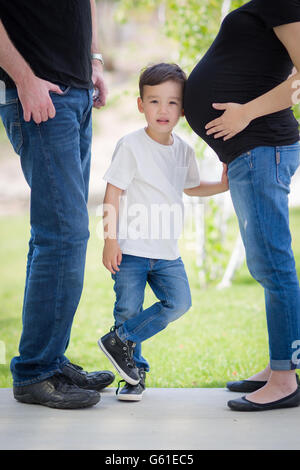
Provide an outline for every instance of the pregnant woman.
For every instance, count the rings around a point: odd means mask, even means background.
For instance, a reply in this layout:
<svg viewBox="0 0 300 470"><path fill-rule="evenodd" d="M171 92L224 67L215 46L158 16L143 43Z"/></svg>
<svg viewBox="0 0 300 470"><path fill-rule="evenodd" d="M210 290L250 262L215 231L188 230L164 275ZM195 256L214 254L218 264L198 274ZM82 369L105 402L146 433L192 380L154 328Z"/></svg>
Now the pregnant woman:
<svg viewBox="0 0 300 470"><path fill-rule="evenodd" d="M229 14L224 20L218 35L208 51L192 72L186 84L184 108L187 120L192 128L217 154L220 160L228 164L228 174L231 194L246 252L247 265L251 274L264 288L268 330L270 362L265 369L246 380L226 384L233 391L249 392L247 396L227 402L230 408L241 411L253 411L296 406L300 405L300 396L295 369L299 368L300 322L300 291L291 244L289 223L288 197L291 178L299 164L299 126L290 107L300 99L300 72L292 75L293 65L300 71L300 0L252 0Z"/></svg>

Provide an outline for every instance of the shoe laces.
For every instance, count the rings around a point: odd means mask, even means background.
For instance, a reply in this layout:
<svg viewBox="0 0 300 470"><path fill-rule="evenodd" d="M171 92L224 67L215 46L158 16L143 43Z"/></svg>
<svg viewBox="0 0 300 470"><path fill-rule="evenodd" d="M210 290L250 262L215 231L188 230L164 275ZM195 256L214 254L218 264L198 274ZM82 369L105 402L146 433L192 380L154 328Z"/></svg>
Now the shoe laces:
<svg viewBox="0 0 300 470"><path fill-rule="evenodd" d="M70 378L62 374L58 373L50 377L50 378L56 390L64 392L68 392L78 388Z"/></svg>
<svg viewBox="0 0 300 470"><path fill-rule="evenodd" d="M128 383L124 380L119 380L118 382L118 386L116 392L116 394L117 396L120 388L120 384L122 383L126 383L124 384Z"/></svg>
<svg viewBox="0 0 300 470"><path fill-rule="evenodd" d="M70 362L65 365L68 366L74 369L79 371L83 370L83 368L77 365Z"/></svg>
<svg viewBox="0 0 300 470"><path fill-rule="evenodd" d="M77 365L70 362L66 364L67 367L80 374L80 376L86 376L89 374L85 371L84 371L82 367Z"/></svg>
<svg viewBox="0 0 300 470"><path fill-rule="evenodd" d="M127 339L124 343L119 337L119 339L123 345L122 347L125 360L126 364L129 368L135 368L135 364L133 358L133 354L134 348L137 344ZM110 332L116 332L116 334L117 338L118 336L116 331L117 329L116 325L114 325L110 328Z"/></svg>
<svg viewBox="0 0 300 470"><path fill-rule="evenodd" d="M145 372L143 368L139 369L140 382L139 383L144 389L145 387ZM129 382L125 382L127 381L123 379L118 381L118 386L116 391L116 395L118 395L118 394L121 384L124 384L131 385L127 383Z"/></svg>
<svg viewBox="0 0 300 470"><path fill-rule="evenodd" d="M135 368L135 364L133 358L133 353L135 345L136 344L128 340L122 344L124 344L123 348L124 354L124 355L126 363L129 368Z"/></svg>

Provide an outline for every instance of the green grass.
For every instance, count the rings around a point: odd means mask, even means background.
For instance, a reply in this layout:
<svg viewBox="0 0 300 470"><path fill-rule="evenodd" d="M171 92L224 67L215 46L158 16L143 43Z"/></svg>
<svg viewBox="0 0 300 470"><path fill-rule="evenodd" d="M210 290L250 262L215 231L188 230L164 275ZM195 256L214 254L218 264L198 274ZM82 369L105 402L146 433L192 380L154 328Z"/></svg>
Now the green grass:
<svg viewBox="0 0 300 470"><path fill-rule="evenodd" d="M268 349L263 290L250 276L245 265L238 272L231 288L219 292L213 283L203 290L199 286L194 253L181 241L181 252L190 282L193 300L192 308L179 320L169 325L167 329L145 342L143 346L143 355L150 361L151 371L146 378L149 387L223 387L227 381L249 376L267 364L268 360ZM71 361L79 364L88 370L113 369L110 363L97 347L97 339L108 331L112 324L112 311L114 300L113 283L108 272L101 264L102 241L96 237L96 224L100 222L91 216L91 237L88 250L84 292L73 325L71 340L67 355ZM5 345L6 364L0 364L0 387L11 387L12 383L9 368L10 358L17 354L18 346L21 330L21 314L29 224L27 217L0 217L0 350ZM300 267L300 208L291 211L291 228L293 236L293 245L297 266ZM230 225L228 244L232 245L237 228L235 218ZM145 300L145 307L151 304L155 298L151 290L147 288Z"/></svg>

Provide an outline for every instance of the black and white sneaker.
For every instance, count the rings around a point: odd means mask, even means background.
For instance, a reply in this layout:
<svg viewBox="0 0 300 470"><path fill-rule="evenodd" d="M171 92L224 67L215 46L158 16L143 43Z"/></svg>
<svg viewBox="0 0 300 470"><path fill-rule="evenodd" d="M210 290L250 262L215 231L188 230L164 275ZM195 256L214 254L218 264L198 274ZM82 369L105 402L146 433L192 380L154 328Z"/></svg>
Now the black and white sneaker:
<svg viewBox="0 0 300 470"><path fill-rule="evenodd" d="M141 377L140 382L136 385L132 385L128 383L127 383L123 380L119 381L118 386L116 393L118 400L127 401L140 401L145 390L146 389L145 384L146 373L144 369L140 368L142 369L139 369L140 379ZM121 382L125 382L125 384L123 388L119 391Z"/></svg>
<svg viewBox="0 0 300 470"><path fill-rule="evenodd" d="M115 327L112 327L111 331L107 334L98 340L98 344L101 349L108 358L125 381L132 385L137 385L140 380L139 372L133 359L133 353L135 345L133 342L128 340L124 342L121 341L117 334Z"/></svg>

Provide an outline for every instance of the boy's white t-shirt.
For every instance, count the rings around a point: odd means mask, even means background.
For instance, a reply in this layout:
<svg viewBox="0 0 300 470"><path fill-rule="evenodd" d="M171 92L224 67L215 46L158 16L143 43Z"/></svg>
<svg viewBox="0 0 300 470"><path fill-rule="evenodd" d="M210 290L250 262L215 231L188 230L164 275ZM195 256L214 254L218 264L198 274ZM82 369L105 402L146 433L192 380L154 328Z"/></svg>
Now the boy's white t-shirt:
<svg viewBox="0 0 300 470"><path fill-rule="evenodd" d="M144 129L140 129L125 136L117 143L110 166L102 179L123 190L119 206L118 241L123 253L147 258L173 260L179 258L178 240L183 229L184 207L182 199L183 189L194 187L200 184L199 169L194 151L191 146L173 132L173 145L163 145L150 138Z"/></svg>

